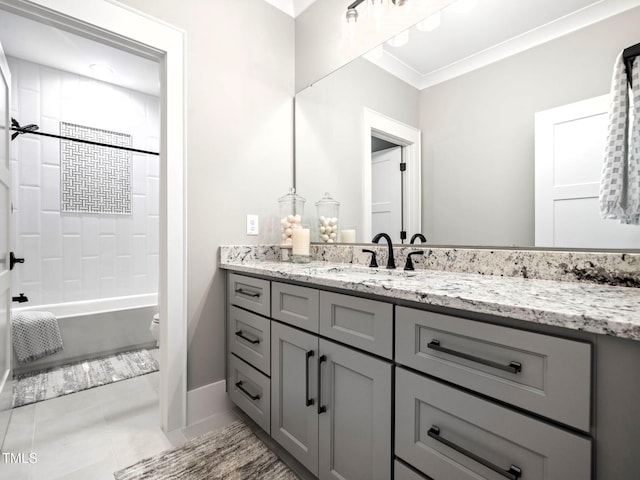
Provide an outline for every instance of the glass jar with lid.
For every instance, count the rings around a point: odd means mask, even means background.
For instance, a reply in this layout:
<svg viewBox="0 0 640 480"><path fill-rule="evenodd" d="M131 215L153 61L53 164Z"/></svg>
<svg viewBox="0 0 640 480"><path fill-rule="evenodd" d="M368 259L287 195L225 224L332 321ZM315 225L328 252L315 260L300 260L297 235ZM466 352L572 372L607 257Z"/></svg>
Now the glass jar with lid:
<svg viewBox="0 0 640 480"><path fill-rule="evenodd" d="M332 198L328 192L327 192L321 200L316 203L318 222L318 240L323 243L328 243L328 244L337 242L339 215L339 209L340 203Z"/></svg>
<svg viewBox="0 0 640 480"><path fill-rule="evenodd" d="M280 210L281 236L282 240L281 245L285 247L291 247L293 242L292 237L292 233L293 229L300 228L302 227L302 221L304 213L304 205L306 200L295 192L295 188L290 188L289 193L278 199Z"/></svg>

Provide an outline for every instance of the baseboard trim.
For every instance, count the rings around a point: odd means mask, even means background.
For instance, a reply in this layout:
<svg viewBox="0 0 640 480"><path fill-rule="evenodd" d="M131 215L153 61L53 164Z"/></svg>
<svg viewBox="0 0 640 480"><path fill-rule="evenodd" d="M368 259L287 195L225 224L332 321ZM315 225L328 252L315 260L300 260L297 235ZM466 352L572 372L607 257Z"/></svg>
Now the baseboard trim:
<svg viewBox="0 0 640 480"><path fill-rule="evenodd" d="M230 401L226 392L226 381L222 380L188 391L187 392L187 426L201 421L213 415L229 411L234 407L231 401Z"/></svg>

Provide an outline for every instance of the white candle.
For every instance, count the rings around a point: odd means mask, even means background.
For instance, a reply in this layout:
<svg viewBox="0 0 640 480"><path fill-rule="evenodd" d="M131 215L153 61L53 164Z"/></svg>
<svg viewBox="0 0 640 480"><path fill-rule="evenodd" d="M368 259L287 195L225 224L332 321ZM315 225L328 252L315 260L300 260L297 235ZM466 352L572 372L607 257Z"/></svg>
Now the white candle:
<svg viewBox="0 0 640 480"><path fill-rule="evenodd" d="M344 243L356 243L356 230L354 229L346 229L341 231L341 242Z"/></svg>
<svg viewBox="0 0 640 480"><path fill-rule="evenodd" d="M310 253L310 229L306 228L297 228L292 230L292 241L293 245L292 254L295 255L304 255L308 256Z"/></svg>

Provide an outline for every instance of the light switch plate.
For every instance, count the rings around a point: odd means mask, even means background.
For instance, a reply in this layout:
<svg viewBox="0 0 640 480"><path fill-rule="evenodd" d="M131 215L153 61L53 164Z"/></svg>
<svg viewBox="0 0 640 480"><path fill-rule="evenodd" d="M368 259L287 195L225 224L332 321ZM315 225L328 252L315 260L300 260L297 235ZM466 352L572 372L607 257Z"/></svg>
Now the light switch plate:
<svg viewBox="0 0 640 480"><path fill-rule="evenodd" d="M257 215L248 214L247 217L247 221L246 234L249 235L258 235L259 233L259 216Z"/></svg>

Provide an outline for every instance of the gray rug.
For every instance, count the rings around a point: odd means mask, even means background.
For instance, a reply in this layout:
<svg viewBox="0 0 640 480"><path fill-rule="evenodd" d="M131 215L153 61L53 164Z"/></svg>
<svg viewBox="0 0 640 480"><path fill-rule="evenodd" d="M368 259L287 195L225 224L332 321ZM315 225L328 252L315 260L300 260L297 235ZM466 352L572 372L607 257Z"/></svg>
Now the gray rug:
<svg viewBox="0 0 640 480"><path fill-rule="evenodd" d="M220 430L203 435L186 443L181 447L175 448L141 461L114 474L115 480L179 480L298 480L297 476L242 422L235 422Z"/></svg>
<svg viewBox="0 0 640 480"><path fill-rule="evenodd" d="M14 378L13 391L13 404L14 408L100 386L157 371L159 367L158 363L147 349L123 353L99 359L69 364L46 370L18 375Z"/></svg>

